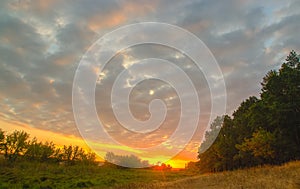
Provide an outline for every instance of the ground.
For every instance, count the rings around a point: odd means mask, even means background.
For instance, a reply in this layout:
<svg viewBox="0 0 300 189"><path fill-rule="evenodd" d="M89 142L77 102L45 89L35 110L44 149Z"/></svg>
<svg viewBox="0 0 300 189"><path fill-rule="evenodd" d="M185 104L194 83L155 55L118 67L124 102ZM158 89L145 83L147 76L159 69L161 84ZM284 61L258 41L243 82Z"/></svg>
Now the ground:
<svg viewBox="0 0 300 189"><path fill-rule="evenodd" d="M300 161L297 162L291 162L281 166L268 166L218 173L214 173L199 175L198 173L184 170L178 171L161 171L133 169L124 169L107 167L89 166L78 165L72 166L42 163L20 162L8 165L8 164L1 162L0 177L0 188L42 188L46 189L57 188L90 188L94 189L103 188L109 188L113 189L120 188L143 188L147 189L154 188L189 188L187 189L200 188L216 189L223 188L238 188L242 189L249 188L262 188L266 189L270 188L289 188L300 189Z"/></svg>

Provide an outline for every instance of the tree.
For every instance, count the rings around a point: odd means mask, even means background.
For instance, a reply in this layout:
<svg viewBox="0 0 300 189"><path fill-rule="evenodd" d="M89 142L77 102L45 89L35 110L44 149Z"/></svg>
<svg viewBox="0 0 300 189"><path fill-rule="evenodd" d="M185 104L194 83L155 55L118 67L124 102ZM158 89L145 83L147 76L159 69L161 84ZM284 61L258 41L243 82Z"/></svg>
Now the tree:
<svg viewBox="0 0 300 189"><path fill-rule="evenodd" d="M228 115L224 116L224 120L220 131L219 134L214 142L207 151L206 151L202 153L199 152L198 158L200 159L199 165L202 172L213 171L217 171L230 170L234 168L234 165L233 158L237 152L237 150L235 147L236 142L236 138L233 125L233 121ZM218 129L218 127L215 127L215 129L210 131L211 132L215 132L214 130ZM212 124L212 128L214 128L214 124ZM205 136L213 136L209 134ZM209 141L210 140L206 138L205 140Z"/></svg>
<svg viewBox="0 0 300 189"><path fill-rule="evenodd" d="M299 56L295 51L291 51L286 60L278 71L272 70L263 78L260 100L256 97L250 97L241 103L237 110L233 114L232 119L228 116L223 117L225 118L218 136L212 145L203 153L199 153L200 162L196 164L200 166L201 171L219 171L251 166L268 163L278 164L292 160L299 160L300 158L300 72L300 67ZM211 136L218 132L217 127L212 127L212 129L206 133L204 142L201 144L199 152L203 152L211 141Z"/></svg>
<svg viewBox="0 0 300 189"><path fill-rule="evenodd" d="M70 162L75 160L77 156L78 146L73 147L72 145L68 146L64 145L62 151L62 159L66 161Z"/></svg>
<svg viewBox="0 0 300 189"><path fill-rule="evenodd" d="M275 143L276 139L274 134L265 130L261 128L259 129L253 133L251 138L246 138L242 144L237 144L236 147L242 152L249 152L256 158L259 163L271 163L275 156Z"/></svg>
<svg viewBox="0 0 300 189"><path fill-rule="evenodd" d="M64 145L62 149L54 151L54 157L56 157L60 160L65 161L69 164L74 164L77 162L81 162L89 164L94 163L96 158L96 154L91 152L86 153L84 149L79 147L80 146L74 146L70 145L68 146Z"/></svg>
<svg viewBox="0 0 300 189"><path fill-rule="evenodd" d="M96 160L96 154L92 152L88 152L86 153L82 152L81 154L80 152L80 156L83 163L88 164L94 164Z"/></svg>
<svg viewBox="0 0 300 189"><path fill-rule="evenodd" d="M223 123L224 117L225 116L217 116L213 122L211 123L210 128L209 130L205 132L205 134L204 139L199 148L199 154L200 154L204 152L213 144L219 133L221 129Z"/></svg>
<svg viewBox="0 0 300 189"><path fill-rule="evenodd" d="M63 146L63 148L57 148L53 142L39 142L35 137L31 140L29 140L29 134L23 131L15 131L7 136L0 128L0 153L4 152L4 156L7 160L12 162L16 160L20 155L25 158L22 160L39 161L43 162L50 161L54 161L58 162L65 161L70 165L77 163L92 164L96 163L96 154L92 152L87 152L82 148L78 146Z"/></svg>
<svg viewBox="0 0 300 189"><path fill-rule="evenodd" d="M262 106L261 101L256 97L252 96L247 99L241 103L237 110L233 114L233 129L232 131L236 140L234 146L231 147L235 149L235 153L233 157L234 168L247 167L257 165L257 161L250 152L246 151L242 151L237 148L237 144L243 143L246 138L250 138L255 130L260 127L263 127L268 124L264 122L264 106Z"/></svg>
<svg viewBox="0 0 300 189"><path fill-rule="evenodd" d="M4 145L4 153L5 158L11 161L17 160L16 159L17 157L24 154L25 151L28 144L28 142L29 134L23 131L14 131L14 132L6 136L6 139Z"/></svg>
<svg viewBox="0 0 300 189"><path fill-rule="evenodd" d="M288 55L286 59L286 63L285 63L288 67L298 69L299 71L300 67L299 55L297 55L297 53L293 50L292 50L289 55Z"/></svg>
<svg viewBox="0 0 300 189"><path fill-rule="evenodd" d="M3 132L1 128L0 130L0 154L4 149L5 139L5 135L4 130Z"/></svg>
<svg viewBox="0 0 300 189"><path fill-rule="evenodd" d="M107 152L105 158L106 161L123 167L140 168L144 167L148 167L150 166L148 161L142 160L138 157L134 155L116 155L112 152Z"/></svg>
<svg viewBox="0 0 300 189"><path fill-rule="evenodd" d="M233 126L235 130L234 132L237 133L236 138L238 143L242 142L244 139L250 137L257 127L257 125L250 124L254 121L252 120L257 118L253 117L253 112L255 105L256 107L259 100L257 97L253 96L252 96L242 102L236 111L234 111L233 116Z"/></svg>
<svg viewBox="0 0 300 189"><path fill-rule="evenodd" d="M154 170L167 171L168 171L172 169L172 166L169 164L162 163L160 164L159 162L159 165L157 165L150 167Z"/></svg>
<svg viewBox="0 0 300 189"><path fill-rule="evenodd" d="M295 51L291 51L287 58L285 63L283 63L279 71L270 71L263 80L261 97L266 106L269 113L266 118L269 124L269 129L274 132L277 136L275 137L282 139L276 144L278 145L276 153L281 156L276 159L281 162L287 161L291 159L300 159L300 94L300 66L299 57Z"/></svg>
<svg viewBox="0 0 300 189"><path fill-rule="evenodd" d="M41 143L43 142L38 142L36 138L35 138L29 142L27 148L26 152L25 152L24 156L31 160L35 160L46 161L54 157L55 149L55 144L54 146L53 142L49 142Z"/></svg>

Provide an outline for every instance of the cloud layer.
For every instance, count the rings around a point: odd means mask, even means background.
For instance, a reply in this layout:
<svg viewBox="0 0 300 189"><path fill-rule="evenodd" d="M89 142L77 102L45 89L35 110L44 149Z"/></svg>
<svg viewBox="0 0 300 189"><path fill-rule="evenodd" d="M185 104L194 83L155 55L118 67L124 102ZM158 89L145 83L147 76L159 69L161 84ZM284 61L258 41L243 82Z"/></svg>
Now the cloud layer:
<svg viewBox="0 0 300 189"><path fill-rule="evenodd" d="M179 1L127 1L100 1L96 0L76 1L44 0L46 1L17 0L15 1L1 1L0 7L0 120L8 122L18 122L36 128L62 134L80 136L74 121L72 109L72 85L75 72L81 57L93 42L106 33L121 26L128 24L144 21L164 22L177 25L193 33L205 43L216 58L224 75L228 94L227 112L231 113L241 101L251 95L259 95L260 89L260 83L264 75L271 69L277 69L284 60L289 51L293 49L300 52L300 2L296 0L283 1L275 0L271 2L231 0L227 1L205 0ZM191 75L201 91L199 95L203 101L203 114L199 124L204 124L208 121L205 113L209 112L209 94L206 82L203 75L199 74L183 55L172 50L149 45L143 47L130 49L115 57L103 72L97 85L96 96L96 101L100 118L107 122L108 130L122 142L133 145L155 145L168 137L174 129L169 126L178 121L178 108L180 104L174 91L166 85L157 81L152 81L139 85L131 96L133 114L139 119L144 120L149 118L148 105L150 100L157 97L164 98L171 113L167 119L168 124L164 125L156 135L135 135L127 136L125 132L112 127L116 122L109 107L108 101L109 95L106 91L120 71L127 68L136 59L156 55L174 61L178 61L182 68ZM197 134L181 156L188 158L196 157L196 151L202 136ZM141 138L148 142L140 143Z"/></svg>

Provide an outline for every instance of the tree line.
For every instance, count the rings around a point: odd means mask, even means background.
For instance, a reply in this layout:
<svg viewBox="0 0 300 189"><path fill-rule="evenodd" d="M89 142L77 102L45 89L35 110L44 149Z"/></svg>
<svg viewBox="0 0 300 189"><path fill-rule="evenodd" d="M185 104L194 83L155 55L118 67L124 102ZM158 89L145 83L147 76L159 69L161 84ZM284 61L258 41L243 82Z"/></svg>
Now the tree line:
<svg viewBox="0 0 300 189"><path fill-rule="evenodd" d="M104 165L112 167L125 168L139 168L166 171L172 170L172 166L169 164L158 162L155 164L150 164L148 160L143 160L137 156L133 155L134 154L128 155L119 155L115 154L112 152L107 152L104 158L105 160Z"/></svg>
<svg viewBox="0 0 300 189"><path fill-rule="evenodd" d="M274 70L268 72L261 83L262 89L261 88L260 98L252 96L242 102L232 116L226 115L216 118L212 124L210 130L205 133L205 139L200 146L198 155L199 161L195 165L203 172L209 172L229 170L266 164L280 164L290 161L300 159L300 67L299 56L295 51L291 51L286 60L278 71Z"/></svg>
<svg viewBox="0 0 300 189"><path fill-rule="evenodd" d="M82 163L91 164L96 163L96 154L94 153L85 151L84 149L78 146L74 146L70 145L68 146L64 145L63 147L58 147L52 142L41 142L34 138L30 140L30 135L23 131L15 131L7 135L1 128L0 130L0 152L8 162L14 162L18 159L33 161L48 162L64 162L68 164Z"/></svg>
<svg viewBox="0 0 300 189"><path fill-rule="evenodd" d="M96 154L92 152L88 152L82 148L78 146L66 145L59 147L52 142L42 142L38 141L35 137L30 140L30 135L23 131L16 131L6 134L0 127L0 156L2 155L7 162L12 163L18 160L22 161L26 160L27 161L51 163L63 163L67 165L72 165L81 163L89 165L93 165L97 163L96 160ZM170 170L173 168L171 166L166 164L156 165L151 165L148 161L140 159L140 158L134 155L117 155L112 152L107 152L105 156L103 164L107 167L113 167L122 168L126 167L139 168L145 168L149 167L153 169L162 170Z"/></svg>
<svg viewBox="0 0 300 189"><path fill-rule="evenodd" d="M112 152L107 152L104 158L105 159L105 163L107 164L111 163L117 165L125 167L138 168L150 167L149 161L140 159L140 158L134 155L117 155Z"/></svg>

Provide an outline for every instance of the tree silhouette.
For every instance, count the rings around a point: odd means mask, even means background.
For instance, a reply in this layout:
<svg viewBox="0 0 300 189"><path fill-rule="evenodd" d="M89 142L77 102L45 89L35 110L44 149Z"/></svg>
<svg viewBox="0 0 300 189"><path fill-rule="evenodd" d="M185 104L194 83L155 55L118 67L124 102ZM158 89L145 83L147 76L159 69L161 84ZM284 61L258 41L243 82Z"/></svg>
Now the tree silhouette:
<svg viewBox="0 0 300 189"><path fill-rule="evenodd" d="M4 149L5 139L5 135L4 131L2 131L1 127L0 129L0 154Z"/></svg>
<svg viewBox="0 0 300 189"><path fill-rule="evenodd" d="M18 156L23 155L25 151L28 144L28 142L29 134L23 131L15 131L9 135L6 136L4 146L4 153L5 158L11 161L15 161Z"/></svg>
<svg viewBox="0 0 300 189"><path fill-rule="evenodd" d="M18 157L23 160L36 161L45 162L49 161L50 162L63 162L61 161L67 162L68 165L73 165L77 163L90 164L96 164L96 154L92 152L87 152L82 148L78 146L66 146L65 144L63 148L58 147L52 142L39 142L35 137L31 140L29 140L29 134L23 131L15 131L11 134L5 135L5 132L0 129L0 153L4 153L4 158L13 163Z"/></svg>
<svg viewBox="0 0 300 189"><path fill-rule="evenodd" d="M112 152L107 152L105 158L106 161L123 167L140 168L144 167L148 167L150 166L148 161L142 160L138 157L134 155L116 155Z"/></svg>
<svg viewBox="0 0 300 189"><path fill-rule="evenodd" d="M28 144L28 146L24 156L31 160L35 160L46 161L54 157L55 150L55 146L53 142L49 142L41 143L43 142L38 142L36 138L33 138Z"/></svg>

